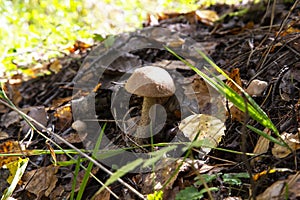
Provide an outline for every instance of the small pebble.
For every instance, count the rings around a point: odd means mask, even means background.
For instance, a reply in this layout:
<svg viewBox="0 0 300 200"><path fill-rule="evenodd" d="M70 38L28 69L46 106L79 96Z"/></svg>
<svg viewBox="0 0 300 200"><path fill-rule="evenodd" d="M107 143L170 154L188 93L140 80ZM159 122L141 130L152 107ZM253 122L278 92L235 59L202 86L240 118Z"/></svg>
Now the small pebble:
<svg viewBox="0 0 300 200"><path fill-rule="evenodd" d="M78 132L79 133L83 133L86 129L87 128L86 123L80 120L76 120L76 121L72 123L72 128Z"/></svg>
<svg viewBox="0 0 300 200"><path fill-rule="evenodd" d="M249 85L245 91L251 96L261 96L263 92L266 88L268 85L268 83L267 82L256 79L254 79Z"/></svg>

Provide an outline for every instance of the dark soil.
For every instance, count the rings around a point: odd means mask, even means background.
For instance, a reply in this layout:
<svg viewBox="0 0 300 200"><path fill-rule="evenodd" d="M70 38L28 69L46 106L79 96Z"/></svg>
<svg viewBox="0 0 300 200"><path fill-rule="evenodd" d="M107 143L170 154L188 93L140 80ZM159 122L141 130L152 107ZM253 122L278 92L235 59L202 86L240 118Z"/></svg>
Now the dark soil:
<svg viewBox="0 0 300 200"><path fill-rule="evenodd" d="M205 25L200 20L190 24L188 16L183 15L161 20L157 26L176 31L188 36L202 45L206 54L210 56L215 63L229 74L234 69L239 69L244 89L253 79L257 79L268 82L268 86L261 95L253 98L267 114L280 132L299 134L300 122L300 11L300 4L282 3L276 3L275 10L265 5L247 5L250 11L239 16L227 16L221 21L212 25ZM76 132L70 127L74 119L63 121L55 114L60 107L67 106L71 101L71 97L77 100L84 96L88 99L88 95L94 94L96 113L100 126L106 125L105 134L113 143L123 147L130 147L135 145L135 138L126 136L115 123L113 114L111 110L113 93L123 87L118 81L128 70L132 70L132 66L147 65L164 60L173 61L178 59L165 50L146 48L132 51L116 60L108 67L100 80L101 86L93 91L81 91L74 97L74 79L83 63L89 63L87 56L92 59L91 53L104 44L95 44L95 46L78 50L67 56L58 59L63 67L59 72L39 77L22 83L19 90L23 99L16 105L20 108L39 106L45 106L48 117L46 125L59 135L64 137ZM284 179L300 170L299 163L300 156L299 151L281 159L272 156L272 143L267 152L263 154L257 162L250 164L253 157L218 150L214 150L203 158L196 151L192 152L193 159L206 159L206 165L216 166L216 173L236 173L247 172L253 175L272 168L286 168L291 170L287 172L278 171L271 174L263 175L256 181L250 181L246 177L241 185L231 185L223 181L220 177L209 183L208 187L218 187L218 191L211 193L214 199L224 199L228 197L239 197L243 199L254 198L263 192L275 182ZM239 122L228 116L226 123L226 132L218 147L241 152L253 152L260 136L246 128ZM177 136L181 142L181 132L177 128L183 116L176 114L180 111L178 99L172 97L164 106L168 113L166 123L161 132L167 134L154 137L155 143L172 141ZM166 191L165 199L172 199L172 190L181 190L195 183L194 179L199 172L192 168L184 172L180 172L170 189ZM74 170L74 166L60 167L57 174L58 180L56 186L65 188L60 197L67 197L70 193L71 174ZM0 128L10 136L1 142L9 140L20 140L24 135L23 127L19 122L6 127L2 124ZM119 183L114 183L109 187L122 199L135 199L139 198ZM30 156L31 162L27 170L34 169L51 164L48 154L41 156ZM132 118L140 115L143 98L134 95L130 97L129 107L133 109L129 113ZM122 179L139 191L145 191L139 174L129 173ZM91 179L88 184L83 199L89 199L101 187L96 181ZM35 133L32 142L28 149L46 149L45 139ZM225 13L238 12L239 8L221 5L217 5L208 9L217 11L220 16ZM92 135L88 135L83 142L72 142L78 148L92 148L89 144L96 139ZM16 198L36 199L34 195L29 195L25 187L14 193ZM179 68L174 71L185 77L193 77L195 72L188 69ZM97 169L95 175L105 183L109 176L103 170ZM250 118L246 123L264 131L264 127ZM57 142L64 148L70 148L50 134L50 138ZM128 160L118 160L120 165L125 164ZM81 101L79 110L86 108ZM67 159L60 155L57 159L62 160ZM147 151L151 149L145 148L137 151ZM7 110L0 115L4 115L11 111ZM182 80L175 77L175 82ZM87 101L87 106L94 102ZM70 97L67 101L61 99ZM200 112L205 113L204 107ZM44 196L43 199L52 199ZM115 199L112 195L109 199ZM88 127L92 126L87 122Z"/></svg>

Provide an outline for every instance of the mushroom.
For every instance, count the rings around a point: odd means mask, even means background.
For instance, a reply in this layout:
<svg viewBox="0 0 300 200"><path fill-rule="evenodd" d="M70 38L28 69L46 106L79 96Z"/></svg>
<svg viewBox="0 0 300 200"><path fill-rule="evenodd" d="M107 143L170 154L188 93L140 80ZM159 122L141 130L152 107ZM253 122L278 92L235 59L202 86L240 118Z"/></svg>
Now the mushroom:
<svg viewBox="0 0 300 200"><path fill-rule="evenodd" d="M139 122L139 126L136 131L137 143L139 144L143 143L141 139L146 137L149 130L147 130L147 126L150 122L149 112L151 107L156 104L161 104L166 101L167 98L171 96L175 93L175 86L172 78L169 73L165 70L159 67L146 66L141 68L136 69L130 77L125 85L125 89L130 93L138 95L144 97L143 101L141 117Z"/></svg>

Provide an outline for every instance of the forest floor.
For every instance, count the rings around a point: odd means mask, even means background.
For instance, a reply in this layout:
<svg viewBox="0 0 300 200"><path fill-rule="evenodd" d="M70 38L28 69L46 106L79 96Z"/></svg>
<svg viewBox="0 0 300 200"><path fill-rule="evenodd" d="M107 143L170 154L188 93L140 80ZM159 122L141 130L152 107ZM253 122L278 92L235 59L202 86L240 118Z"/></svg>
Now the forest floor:
<svg viewBox="0 0 300 200"><path fill-rule="evenodd" d="M117 180L108 186L111 192L106 189L100 192L101 184L92 177L88 180L82 199L137 199L143 195L151 199L154 191L163 191L155 194L157 200L160 194L166 199L300 199L299 155L300 141L300 3L281 3L240 8L232 6L217 5L201 10L182 14L178 13L151 15L141 30L109 37L102 42L91 45L78 41L69 49L70 53L57 59L41 63L36 73L44 74L25 81L22 74L15 75L5 83L3 90L16 107L12 106L5 98L1 98L0 107L0 154L1 194L11 183L8 179L10 173L4 167L10 163L29 158L29 163L13 194L14 199L69 199L73 192L77 193L84 179L85 170L81 168L76 174L76 160L81 161L86 168L89 164L89 160L84 159L85 155L75 152L71 155L75 161L67 163L70 159L66 153L59 153L58 146L64 150L82 150L99 161L92 166L91 173L101 181L106 182L110 176L104 168L114 172L121 168L125 173L121 178L124 182ZM153 145L141 147L130 134L134 131L142 109L143 98L127 93L124 89L125 82L135 69L144 65L158 66L168 71L176 84L176 93L163 104L166 115L165 121L154 124L161 129L149 142ZM245 89L268 116L292 151L282 147L246 128L245 124L250 125L275 138L276 134L258 121L252 119L245 113L238 110L206 84L194 71L180 61L163 47L168 46L203 72L210 65L196 52L197 48L205 53L217 65L221 68L241 87ZM203 133L204 137L213 138L216 149L209 149L197 146L182 150L191 133L180 126L191 115L196 116L196 122L191 119L192 129ZM97 153L90 153L96 145L102 127L104 130ZM35 128L30 127L19 111L40 123L30 120ZM228 81L223 81L240 95L240 90ZM145 167L130 165L141 158ZM216 121L224 126L220 132L216 131L219 127ZM154 159L149 159L149 151ZM49 150L44 153L36 150ZM19 156L6 156L13 153ZM74 182L74 174L78 175ZM122 149L124 152L113 151Z"/></svg>

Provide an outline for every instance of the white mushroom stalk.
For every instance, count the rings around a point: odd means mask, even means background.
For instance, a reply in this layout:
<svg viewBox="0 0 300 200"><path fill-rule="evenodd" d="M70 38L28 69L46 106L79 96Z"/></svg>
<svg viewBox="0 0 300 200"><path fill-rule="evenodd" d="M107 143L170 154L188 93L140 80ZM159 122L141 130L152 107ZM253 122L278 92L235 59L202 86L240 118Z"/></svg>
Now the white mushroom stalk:
<svg viewBox="0 0 300 200"><path fill-rule="evenodd" d="M175 86L172 78L168 72L162 68L150 66L146 66L141 68L136 69L129 79L125 85L125 89L130 93L140 96L144 97L143 102L141 117L136 133L136 137L138 138L137 144L142 144L143 138L147 137L149 131L151 131L148 126L150 122L149 112L151 107L156 104L162 104L168 97L172 96L175 92Z"/></svg>

